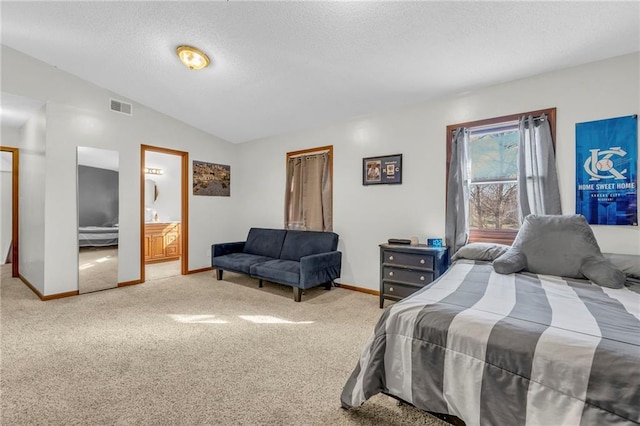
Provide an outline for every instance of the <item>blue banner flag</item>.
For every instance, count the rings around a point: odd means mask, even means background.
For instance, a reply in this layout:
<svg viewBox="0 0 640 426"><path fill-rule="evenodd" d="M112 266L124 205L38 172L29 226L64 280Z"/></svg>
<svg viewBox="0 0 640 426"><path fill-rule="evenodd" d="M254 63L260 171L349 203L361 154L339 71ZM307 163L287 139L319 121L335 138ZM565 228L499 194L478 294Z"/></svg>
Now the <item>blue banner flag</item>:
<svg viewBox="0 0 640 426"><path fill-rule="evenodd" d="M638 120L636 115L575 124L576 126L576 213L584 215L590 224L607 225L638 225L638 209L637 200L638 180L637 176L638 162Z"/></svg>

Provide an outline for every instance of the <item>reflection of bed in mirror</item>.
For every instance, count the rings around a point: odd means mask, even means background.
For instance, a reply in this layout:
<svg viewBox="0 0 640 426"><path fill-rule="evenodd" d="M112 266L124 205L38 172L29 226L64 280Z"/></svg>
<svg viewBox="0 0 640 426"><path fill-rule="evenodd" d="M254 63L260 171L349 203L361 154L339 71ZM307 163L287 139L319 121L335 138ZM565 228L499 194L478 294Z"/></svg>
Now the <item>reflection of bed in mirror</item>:
<svg viewBox="0 0 640 426"><path fill-rule="evenodd" d="M116 226L112 227L92 226L80 226L78 231L79 247L97 247L118 246L118 234L119 228Z"/></svg>
<svg viewBox="0 0 640 426"><path fill-rule="evenodd" d="M119 213L118 180L118 171L90 166L78 165L78 195L79 199L78 210L78 233L79 247L102 247L118 245L118 221ZM99 153L104 157L103 150Z"/></svg>

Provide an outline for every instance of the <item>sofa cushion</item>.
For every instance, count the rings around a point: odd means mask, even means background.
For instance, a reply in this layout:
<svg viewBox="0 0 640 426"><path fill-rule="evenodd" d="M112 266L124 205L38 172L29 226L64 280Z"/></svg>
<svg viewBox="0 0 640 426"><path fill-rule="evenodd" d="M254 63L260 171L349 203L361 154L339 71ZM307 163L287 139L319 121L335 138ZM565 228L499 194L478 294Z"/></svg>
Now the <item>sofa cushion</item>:
<svg viewBox="0 0 640 426"><path fill-rule="evenodd" d="M287 232L287 230L258 228L251 228L248 235L244 248L244 253L268 257L278 259L280 255L284 239Z"/></svg>
<svg viewBox="0 0 640 426"><path fill-rule="evenodd" d="M296 261L279 259L251 265L251 275L257 277L278 283L298 286L300 279L300 263Z"/></svg>
<svg viewBox="0 0 640 426"><path fill-rule="evenodd" d="M332 232L304 231L297 231L289 230L286 235L280 256L280 259L298 261L305 256L335 251L338 243L338 235Z"/></svg>
<svg viewBox="0 0 640 426"><path fill-rule="evenodd" d="M250 267L254 264L271 260L273 258L244 253L233 253L226 255L212 258L212 266L219 269L250 274Z"/></svg>

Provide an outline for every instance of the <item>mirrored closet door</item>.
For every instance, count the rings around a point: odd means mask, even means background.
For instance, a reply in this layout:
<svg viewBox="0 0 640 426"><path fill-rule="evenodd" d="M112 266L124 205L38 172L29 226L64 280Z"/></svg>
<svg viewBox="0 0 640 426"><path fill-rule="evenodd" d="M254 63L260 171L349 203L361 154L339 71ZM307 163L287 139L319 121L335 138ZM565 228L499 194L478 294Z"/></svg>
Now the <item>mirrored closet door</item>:
<svg viewBox="0 0 640 426"><path fill-rule="evenodd" d="M118 281L119 202L119 156L117 151L85 147L77 147L77 190L78 212L78 237L79 293L85 293L117 287Z"/></svg>

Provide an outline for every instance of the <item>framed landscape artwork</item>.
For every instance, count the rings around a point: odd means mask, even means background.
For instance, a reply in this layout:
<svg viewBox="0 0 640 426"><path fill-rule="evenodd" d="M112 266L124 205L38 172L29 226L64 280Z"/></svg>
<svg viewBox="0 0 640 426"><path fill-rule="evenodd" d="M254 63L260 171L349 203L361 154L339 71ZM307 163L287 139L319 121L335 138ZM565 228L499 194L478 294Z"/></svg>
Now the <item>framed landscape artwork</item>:
<svg viewBox="0 0 640 426"><path fill-rule="evenodd" d="M362 168L363 178L363 185L388 184L402 184L402 154L384 156L363 158Z"/></svg>
<svg viewBox="0 0 640 426"><path fill-rule="evenodd" d="M214 196L230 196L230 166L203 162L193 160L193 195Z"/></svg>

